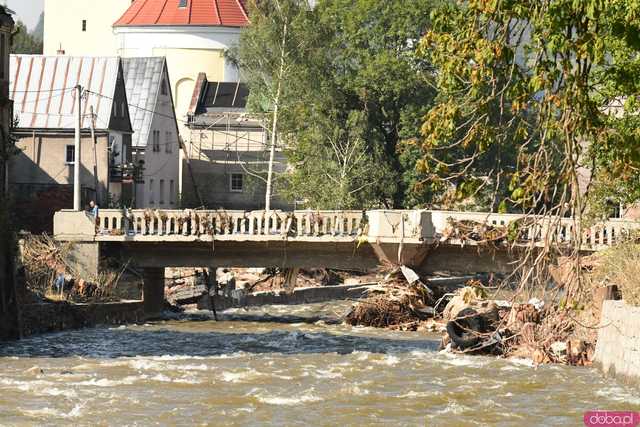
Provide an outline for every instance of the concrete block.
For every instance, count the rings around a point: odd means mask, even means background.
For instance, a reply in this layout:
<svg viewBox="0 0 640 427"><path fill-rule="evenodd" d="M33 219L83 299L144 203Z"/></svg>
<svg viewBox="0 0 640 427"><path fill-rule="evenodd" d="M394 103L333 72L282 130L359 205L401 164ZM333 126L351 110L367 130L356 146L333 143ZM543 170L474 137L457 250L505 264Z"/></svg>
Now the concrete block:
<svg viewBox="0 0 640 427"><path fill-rule="evenodd" d="M58 240L72 239L84 236L91 236L91 240L95 234L95 224L91 217L84 211L63 210L55 213L54 216L54 234Z"/></svg>
<svg viewBox="0 0 640 427"><path fill-rule="evenodd" d="M626 304L622 301L607 300L603 302L601 319L594 361L605 374L615 376L624 381L640 384L640 341L637 337L638 325L640 318L640 307L634 307Z"/></svg>
<svg viewBox="0 0 640 427"><path fill-rule="evenodd" d="M410 211L392 210L375 210L367 212L369 227L369 236L371 239L400 238L428 238L433 236L434 232L431 222L431 212L424 210L414 210Z"/></svg>

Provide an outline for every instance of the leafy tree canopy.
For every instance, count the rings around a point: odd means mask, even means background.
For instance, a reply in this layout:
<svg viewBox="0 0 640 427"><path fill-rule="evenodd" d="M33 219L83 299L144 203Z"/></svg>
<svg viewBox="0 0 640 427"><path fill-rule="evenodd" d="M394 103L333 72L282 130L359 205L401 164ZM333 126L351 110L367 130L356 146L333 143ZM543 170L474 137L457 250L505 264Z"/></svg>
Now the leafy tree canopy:
<svg viewBox="0 0 640 427"><path fill-rule="evenodd" d="M14 29L14 34L12 40L11 53L16 54L42 54L43 50L43 43L42 39L32 33L30 33L25 25L20 21L18 21Z"/></svg>
<svg viewBox="0 0 640 427"><path fill-rule="evenodd" d="M427 76L437 86L439 94L436 105L426 115L418 148L423 152L417 168L423 184L442 194L453 187L455 200L467 197L485 183L494 187L494 194L505 188L509 195L500 200L500 209L515 208L555 214L580 213L585 207L584 194L589 182L588 176L608 175L602 181L610 183L612 178L630 184L628 193L637 198L640 161L640 140L637 126L640 60L640 2L633 0L533 0L529 1L471 0L442 4L432 15L433 26L421 42L420 56L434 65L436 71ZM504 156L515 154L515 168L510 170ZM587 167L591 174L583 173Z"/></svg>

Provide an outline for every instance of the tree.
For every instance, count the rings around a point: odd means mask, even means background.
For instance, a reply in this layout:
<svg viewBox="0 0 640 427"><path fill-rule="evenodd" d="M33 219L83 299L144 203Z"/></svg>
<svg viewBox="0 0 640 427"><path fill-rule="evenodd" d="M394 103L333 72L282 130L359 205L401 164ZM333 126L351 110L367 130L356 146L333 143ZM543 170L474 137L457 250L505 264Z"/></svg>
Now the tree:
<svg viewBox="0 0 640 427"><path fill-rule="evenodd" d="M34 28L31 33L33 37L43 41L44 37L44 13L43 11L40 15L38 22Z"/></svg>
<svg viewBox="0 0 640 427"><path fill-rule="evenodd" d="M589 176L607 175L611 178L631 183L636 182L640 169L639 134L634 124L639 113L640 73L640 3L636 0L546 0L524 1L474 0L445 3L433 14L433 27L421 41L421 55L438 70L430 75L439 92L437 102L427 115L422 129L423 137L419 144L423 156L416 166L424 182L433 187L455 183L457 197L465 197L477 187L478 177L473 171L495 158L495 166L489 173L492 185L508 182L509 195L500 201L500 207L546 215L552 222L570 214L575 220L572 241L579 245L582 240L582 215L586 207L585 196L591 186ZM515 162L501 162L495 153L512 151L515 146ZM545 259L545 252L535 260Z"/></svg>
<svg viewBox="0 0 640 427"><path fill-rule="evenodd" d="M640 135L634 125L640 112L640 31L640 2L636 0L537 0L533 1L463 0L444 4L433 15L433 28L423 37L420 53L436 70L428 76L439 90L437 101L426 117L419 147L423 154L416 167L424 183L433 188L455 185L454 199L466 197L479 187L480 178L494 186L495 195L507 183L508 194L498 204L500 210L514 209L532 215L525 221L535 221L542 231L543 248L526 251L519 263L522 283L547 283L546 263L560 253L573 257L574 275L579 279L565 290L565 299L579 298L581 290L580 246L583 240L584 215L593 177L606 177L601 182L637 183L640 169ZM567 236L573 244L569 253L550 241L554 228L567 216L574 219ZM515 153L514 162L501 162L505 157L495 153Z"/></svg>
<svg viewBox="0 0 640 427"><path fill-rule="evenodd" d="M249 85L251 96L249 107L253 112L269 115L269 159L266 177L262 178L260 172L253 171L250 175L263 179L266 183L265 209L270 211L274 176L273 164L280 137L279 123L281 110L288 108L293 90L292 75L295 71L295 64L302 59L305 38L303 34L306 13L311 9L306 0L269 0L265 1L249 0L249 12L251 19L251 26L242 33L238 48L229 52L228 57L238 66Z"/></svg>
<svg viewBox="0 0 640 427"><path fill-rule="evenodd" d="M287 2L261 1L261 9L252 13L252 26L241 38L238 63L250 86L252 100L260 105L267 103L275 110L274 95L280 91L277 138L287 153L291 168L280 180L283 191L295 200L306 200L308 207L319 208L338 205L356 207L380 205L403 207L411 188L412 173L405 175L399 152L401 139L418 137L419 122L434 96L434 90L425 86L418 71L426 67L425 61L415 58L415 49L429 22L430 0L403 0L392 2L381 0L320 0L312 10L305 1L294 2L294 9L282 7L284 11L295 11L286 22L279 9L267 6ZM337 147L359 147L358 156L335 155ZM338 185L326 175L329 170L351 171L335 177L342 183ZM364 169L378 181L362 186L361 177ZM284 50L284 73L280 73L281 62L276 61ZM309 182L325 187L316 190ZM291 23L285 32L285 22ZM285 34L291 40L284 42Z"/></svg>
<svg viewBox="0 0 640 427"><path fill-rule="evenodd" d="M320 91L315 97L335 96L336 109L364 113L366 127L363 136L367 144L369 153L379 153L376 159L378 168L385 170L386 182L382 183L380 193L368 195L380 205L399 208L407 206L412 180L411 167L407 171L401 162L400 141L418 137L419 122L431 104L435 94L433 89L425 85L419 71L429 69L429 64L414 54L420 38L430 26L429 12L433 6L431 0L402 0L391 2L383 0L320 0L316 6L315 15L318 22L313 30L322 34L324 43L321 47L324 60L315 78L332 81L316 89ZM326 86L335 85L335 90L327 91ZM414 197L416 205L423 202Z"/></svg>
<svg viewBox="0 0 640 427"><path fill-rule="evenodd" d="M16 54L42 54L43 48L43 44L42 39L37 37L30 33L25 25L20 21L18 21L15 27L14 34L12 40L11 53Z"/></svg>

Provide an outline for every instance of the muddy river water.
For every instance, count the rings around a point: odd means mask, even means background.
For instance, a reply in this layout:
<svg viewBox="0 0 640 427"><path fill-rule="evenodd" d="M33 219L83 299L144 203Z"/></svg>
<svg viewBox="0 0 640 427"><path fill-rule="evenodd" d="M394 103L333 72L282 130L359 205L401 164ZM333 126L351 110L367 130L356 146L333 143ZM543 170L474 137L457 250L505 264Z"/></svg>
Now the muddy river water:
<svg viewBox="0 0 640 427"><path fill-rule="evenodd" d="M249 311L235 310L225 313L221 321L172 320L133 326L81 330L46 335L0 346L0 425L276 425L280 426L405 425L493 425L502 426L555 425L581 425L584 411L595 409L640 411L640 391L603 378L595 369L545 365L534 370L527 361L500 360L486 357L458 356L437 352L438 336L419 333L404 333L334 324L330 320L344 311L348 304L341 302L288 307L272 306Z"/></svg>

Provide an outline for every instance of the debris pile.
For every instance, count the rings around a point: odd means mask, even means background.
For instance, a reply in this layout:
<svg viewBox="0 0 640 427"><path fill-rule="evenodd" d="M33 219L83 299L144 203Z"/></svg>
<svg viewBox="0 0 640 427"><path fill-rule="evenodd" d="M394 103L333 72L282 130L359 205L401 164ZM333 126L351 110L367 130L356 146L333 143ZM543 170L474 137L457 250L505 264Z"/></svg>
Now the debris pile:
<svg viewBox="0 0 640 427"><path fill-rule="evenodd" d="M391 327L395 329L410 330L416 330L420 328L422 322L433 317L435 312L432 307L434 300L432 291L423 283L413 277L407 280L406 267L405 273L398 269L389 274L382 283L369 289L370 296L354 305L351 310L346 316L345 320L348 324L375 327Z"/></svg>
<svg viewBox="0 0 640 427"><path fill-rule="evenodd" d="M76 302L83 302L108 301L113 300L112 293L124 271L101 273L97 278L83 278L68 261L73 246L71 242L61 243L44 234L42 235L28 235L21 239L20 245L21 261L24 278L25 290L31 297L61 300L67 299ZM22 297L27 298L26 294Z"/></svg>
<svg viewBox="0 0 640 427"><path fill-rule="evenodd" d="M568 310L545 306L544 302L534 298L526 303L511 303L486 299L484 294L471 287L465 287L456 293L444 309L443 318L447 323L447 333L443 339L443 346L454 352L493 354L509 357L529 358L537 364L548 363L559 363L575 365L585 365L590 364L594 348L592 344L575 336L575 321Z"/></svg>
<svg viewBox="0 0 640 427"><path fill-rule="evenodd" d="M43 297L52 290L57 273L64 274L65 270L70 271L70 266L65 262L71 249L71 243L59 244L45 234L38 236L28 236L21 241L21 257L24 268L24 274L26 287L33 292Z"/></svg>

